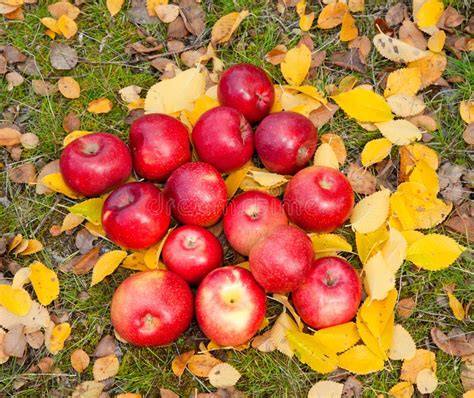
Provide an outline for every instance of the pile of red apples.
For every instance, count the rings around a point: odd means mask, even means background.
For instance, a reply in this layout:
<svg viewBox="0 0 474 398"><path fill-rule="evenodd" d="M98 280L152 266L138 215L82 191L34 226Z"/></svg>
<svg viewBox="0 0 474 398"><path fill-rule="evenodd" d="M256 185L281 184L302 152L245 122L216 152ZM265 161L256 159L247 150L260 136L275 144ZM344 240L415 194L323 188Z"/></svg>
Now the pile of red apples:
<svg viewBox="0 0 474 398"><path fill-rule="evenodd" d="M221 346L238 346L250 340L262 326L265 317L267 293L289 294L298 313L308 326L319 329L350 321L356 313L360 303L362 288L358 272L340 256L315 259L313 247L307 232L328 233L342 226L350 216L354 203L354 195L349 181L337 169L309 165L317 147L317 130L307 117L293 112L270 113L275 95L271 80L261 68L247 64L238 64L225 71L218 85L219 106L204 113L189 134L188 128L175 118L162 114L148 114L134 121L130 128L129 145L110 133L94 133L78 138L65 147L60 160L61 174L71 189L87 197L95 197L110 192L103 206L102 221L107 237L120 247L133 250L146 249L164 238L172 222L179 224L168 236L162 249L162 260L167 269L134 273L115 290L111 306L112 323L119 335L128 342L141 346L157 346L172 343L189 327L195 313L198 325L207 337ZM292 176L282 200L262 191L246 191L229 201L223 176L241 168L256 154L267 171ZM240 266L223 266L223 248L221 243L207 228L223 219L225 239L235 251L248 258L250 271ZM200 160L193 163L191 155L191 142ZM134 171L141 181L127 182Z"/></svg>

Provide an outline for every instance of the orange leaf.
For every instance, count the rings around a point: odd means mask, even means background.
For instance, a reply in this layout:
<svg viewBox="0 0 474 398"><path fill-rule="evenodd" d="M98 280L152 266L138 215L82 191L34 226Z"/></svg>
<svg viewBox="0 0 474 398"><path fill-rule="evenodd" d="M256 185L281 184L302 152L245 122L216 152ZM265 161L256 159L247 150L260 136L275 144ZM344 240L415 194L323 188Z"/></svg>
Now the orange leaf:
<svg viewBox="0 0 474 398"><path fill-rule="evenodd" d="M80 87L78 83L74 78L66 76L67 77L62 77L58 82L58 86L59 90L63 96L69 99L74 99L79 98L80 94Z"/></svg>
<svg viewBox="0 0 474 398"><path fill-rule="evenodd" d="M105 98L101 98L91 101L89 104L87 110L92 113L96 114L107 113L111 111L113 105L111 101L109 99Z"/></svg>

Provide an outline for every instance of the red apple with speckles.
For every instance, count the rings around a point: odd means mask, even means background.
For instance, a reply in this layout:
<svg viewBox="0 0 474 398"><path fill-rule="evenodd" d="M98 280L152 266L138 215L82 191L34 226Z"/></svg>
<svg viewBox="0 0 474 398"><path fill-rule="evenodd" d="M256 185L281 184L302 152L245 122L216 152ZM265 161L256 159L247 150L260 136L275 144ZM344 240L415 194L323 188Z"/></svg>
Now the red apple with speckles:
<svg viewBox="0 0 474 398"><path fill-rule="evenodd" d="M204 162L210 164L222 173L227 173L240 168L251 159L254 149L254 134L250 125L242 114L234 108L219 106L204 113L199 119L193 129L192 134L192 139L199 158Z"/></svg>
<svg viewBox="0 0 474 398"><path fill-rule="evenodd" d="M269 115L259 125L255 133L255 144L257 152L262 162L268 170L281 174L293 174L307 166L309 161L314 155L316 148L318 135L317 130L309 118L294 112L277 112Z"/></svg>
<svg viewBox="0 0 474 398"><path fill-rule="evenodd" d="M173 171L183 164L191 161L191 155L188 129L178 120L173 117L163 114L148 114L137 119L133 122L130 128L130 146L132 151L134 168L138 175L144 178L159 182L164 182L170 175Z"/></svg>
<svg viewBox="0 0 474 398"><path fill-rule="evenodd" d="M272 231L276 226L288 224L288 219L285 213L282 205L279 199L267 193L258 191L248 191L239 195L232 200L227 207L224 216L224 231L226 238L233 249L245 256L248 256L252 247L262 238Z"/></svg>
<svg viewBox="0 0 474 398"><path fill-rule="evenodd" d="M169 207L161 191L150 182L132 182L124 185L114 191L109 195L104 203L102 211L102 224L108 238L118 245L125 248L137 250L144 249L151 246L161 240L166 233L170 223L170 212Z"/></svg>
<svg viewBox="0 0 474 398"><path fill-rule="evenodd" d="M305 281L301 286L292 293L293 303L298 313L307 325L317 329L329 327L348 322L353 319L356 314L360 304L362 291L361 281L357 272L348 262L341 258L337 257L325 257L314 261Z"/></svg>
<svg viewBox="0 0 474 398"><path fill-rule="evenodd" d="M312 166L304 169L297 173L290 181L285 192L283 204L290 221L306 230L321 233L326 233L331 232L342 226L350 216L354 205L354 194L350 183L346 177L339 171L332 168L321 166Z"/></svg>
<svg viewBox="0 0 474 398"><path fill-rule="evenodd" d="M263 119L269 112L274 102L275 96L274 88L270 79L264 70L254 65L248 64L237 64L224 71L219 81L217 92L219 101L221 105L228 106L236 109L243 114L248 121L253 124Z"/></svg>
<svg viewBox="0 0 474 398"><path fill-rule="evenodd" d="M171 232L167 238L163 247L162 254L163 261L167 269L181 276L188 284L195 285L199 284L206 275L216 268L222 265L223 261L223 249L221 244L217 238L210 232L206 229L200 226L187 225L179 227Z"/></svg>
<svg viewBox="0 0 474 398"><path fill-rule="evenodd" d="M215 270L208 274L201 283L197 291L195 303L197 321L202 331L209 339L222 346L237 346L243 344L253 337L260 328L264 320L266 308L266 296L264 290L255 280L249 271L241 267L233 266L226 266Z"/></svg>
<svg viewBox="0 0 474 398"><path fill-rule="evenodd" d="M98 196L111 190L121 185L130 177L132 170L132 158L129 150L126 144L117 137L112 134L106 133L92 133L76 139L66 146L63 151L60 158L60 167L61 173L67 185L76 192L84 196L91 197Z"/></svg>
<svg viewBox="0 0 474 398"><path fill-rule="evenodd" d="M226 205L227 197L227 191L224 180L218 171L212 166L206 163L200 162L191 162L181 166L172 173L165 186L164 192L170 204L172 213L175 219L181 223L193 225L208 226L215 224L222 216Z"/></svg>
<svg viewBox="0 0 474 398"><path fill-rule="evenodd" d="M139 346L160 346L169 344L176 340L190 325L193 315L193 298L191 290L184 280L172 272L163 270L152 270L154 271L139 272L130 276L121 283L114 293L111 304L111 318L114 328L123 339L132 344Z"/></svg>
<svg viewBox="0 0 474 398"><path fill-rule="evenodd" d="M268 292L285 294L294 290L304 282L307 273L310 269L314 254L311 240L302 230L296 227L287 225L281 225L276 227L267 235L253 246L250 252L249 259L250 267L252 274L260 285Z"/></svg>

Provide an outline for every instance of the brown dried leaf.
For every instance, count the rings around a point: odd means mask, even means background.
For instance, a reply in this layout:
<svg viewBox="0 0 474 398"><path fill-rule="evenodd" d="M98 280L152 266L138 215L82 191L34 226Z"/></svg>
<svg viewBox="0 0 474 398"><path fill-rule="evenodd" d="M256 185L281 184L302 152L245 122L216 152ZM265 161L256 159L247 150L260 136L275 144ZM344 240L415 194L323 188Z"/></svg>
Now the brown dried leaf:
<svg viewBox="0 0 474 398"><path fill-rule="evenodd" d="M470 123L466 128L463 133L463 138L466 143L470 145L474 145L474 123Z"/></svg>
<svg viewBox="0 0 474 398"><path fill-rule="evenodd" d="M86 381L79 384L75 389L70 398L99 398L105 386L103 383L95 381Z"/></svg>
<svg viewBox="0 0 474 398"><path fill-rule="evenodd" d="M474 354L474 335L465 333L459 329L454 329L447 335L438 328L436 327L431 329L431 336L434 342L438 348L449 355L461 357L469 356Z"/></svg>
<svg viewBox="0 0 474 398"><path fill-rule="evenodd" d="M71 133L72 131L79 130L80 128L80 120L76 113L74 111L70 111L64 118L63 121L63 128L67 133Z"/></svg>
<svg viewBox="0 0 474 398"><path fill-rule="evenodd" d="M184 24L186 28L189 32L195 36L199 36L204 32L205 28L205 14L203 9L201 5L194 0L181 0L178 2L180 9L180 13Z"/></svg>
<svg viewBox="0 0 474 398"><path fill-rule="evenodd" d="M59 160L55 160L45 165L40 171L37 178L36 193L39 194L45 194L53 192L39 181L43 180L41 179L44 177L51 174L57 173L60 171L59 164Z"/></svg>
<svg viewBox="0 0 474 398"><path fill-rule="evenodd" d="M100 341L97 346L92 355L93 356L97 358L114 355L117 349L117 343L114 337L110 335L105 335Z"/></svg>
<svg viewBox="0 0 474 398"><path fill-rule="evenodd" d="M409 19L407 6L404 3L400 2L401 3L397 3L391 7L390 8L387 12L385 16L385 19L389 27L393 27L402 23L404 19Z"/></svg>
<svg viewBox="0 0 474 398"><path fill-rule="evenodd" d="M196 351L192 350L181 354L174 358L171 364L172 370L174 374L178 377L181 377L191 357L192 357Z"/></svg>
<svg viewBox="0 0 474 398"><path fill-rule="evenodd" d="M66 1L59 1L48 6L48 10L53 17L57 19L61 17L62 15L66 15L72 19L76 19L80 12L79 8L78 8L72 4Z"/></svg>
<svg viewBox="0 0 474 398"><path fill-rule="evenodd" d="M188 30L187 30L182 17L178 16L174 21L169 24L168 23L167 36L169 38L182 38L188 35Z"/></svg>
<svg viewBox="0 0 474 398"><path fill-rule="evenodd" d="M359 53L360 59L362 63L366 64L366 59L370 52L372 48L372 43L368 37L366 36L362 36L356 38L348 43L348 49L355 48L359 49Z"/></svg>
<svg viewBox="0 0 474 398"><path fill-rule="evenodd" d="M0 75L5 75L7 71L7 62L6 58L2 55L0 55Z"/></svg>
<svg viewBox="0 0 474 398"><path fill-rule="evenodd" d="M34 164L30 163L26 163L24 164L8 170L8 176L11 181L15 183L30 184L35 181L36 171Z"/></svg>
<svg viewBox="0 0 474 398"><path fill-rule="evenodd" d="M8 64L13 64L25 62L27 58L19 49L15 47L10 45L7 45L3 47L3 55L6 59Z"/></svg>
<svg viewBox="0 0 474 398"><path fill-rule="evenodd" d="M265 60L273 65L278 65L283 61L288 50L286 46L282 44L279 44L274 48L267 53L264 58Z"/></svg>
<svg viewBox="0 0 474 398"><path fill-rule="evenodd" d="M261 335L256 336L252 341L252 347L262 352L271 352L275 350L276 350L276 348L271 338L271 330L267 330L266 332Z"/></svg>
<svg viewBox="0 0 474 398"><path fill-rule="evenodd" d="M414 299L410 297L402 299L401 299L398 304L397 311L398 316L404 319L406 319L410 317L413 313L415 309L416 305L416 303Z"/></svg>
<svg viewBox="0 0 474 398"><path fill-rule="evenodd" d="M58 87L55 85L45 81L41 80L33 80L32 83L33 90L35 94L42 96L49 96L54 94L58 91Z"/></svg>
<svg viewBox="0 0 474 398"><path fill-rule="evenodd" d="M49 373L51 370L53 366L54 362L52 358L50 357L44 357L38 361L37 365L39 369L42 373Z"/></svg>
<svg viewBox="0 0 474 398"><path fill-rule="evenodd" d="M453 28L458 26L462 24L465 18L456 11L452 6L448 6L444 11L437 23L437 27L441 29L446 30L451 32Z"/></svg>
<svg viewBox="0 0 474 398"><path fill-rule="evenodd" d="M180 57L183 63L188 67L192 67L199 62L200 58L204 55L205 55L207 51L206 48L202 47L202 48L195 50L191 50L181 53Z"/></svg>
<svg viewBox="0 0 474 398"><path fill-rule="evenodd" d="M369 170L362 167L355 163L351 163L347 171L347 177L354 191L358 193L368 195L374 193L376 189L376 179Z"/></svg>
<svg viewBox="0 0 474 398"><path fill-rule="evenodd" d="M179 395L168 389L164 388L160 388L160 398L179 398ZM201 394L197 394L196 397L197 397Z"/></svg>
<svg viewBox="0 0 474 398"><path fill-rule="evenodd" d="M353 376L349 376L344 383L344 385L341 398L358 398L362 396L362 391L363 387L361 382L355 377Z"/></svg>
<svg viewBox="0 0 474 398"><path fill-rule="evenodd" d="M111 377L114 377L118 372L120 364L116 355L109 355L97 359L94 363L93 368L93 374L94 380L98 381L102 381Z"/></svg>
<svg viewBox="0 0 474 398"><path fill-rule="evenodd" d="M84 254L90 251L93 247L93 242L98 238L93 235L86 229L82 228L76 235L75 245L77 247L81 254Z"/></svg>
<svg viewBox="0 0 474 398"><path fill-rule="evenodd" d="M381 32L389 36L393 36L394 32L394 29L390 28L387 23L384 19L379 17L374 20L374 27L376 32Z"/></svg>
<svg viewBox="0 0 474 398"><path fill-rule="evenodd" d="M339 106L334 104L328 103L328 104L321 106L310 113L309 117L313 124L318 128L322 127L325 124L330 121L336 112L339 108Z"/></svg>
<svg viewBox="0 0 474 398"><path fill-rule="evenodd" d="M330 62L335 65L340 66L347 70L355 71L361 73L365 73L367 68L365 64L362 62L359 50L355 48L352 48L347 51L342 51L334 52L331 57Z"/></svg>
<svg viewBox="0 0 474 398"><path fill-rule="evenodd" d="M28 344L34 349L38 349L42 347L44 343L45 339L43 332L38 330L32 333L26 334L26 339Z"/></svg>
<svg viewBox="0 0 474 398"><path fill-rule="evenodd" d="M60 70L71 70L77 65L78 61L78 57L76 51L72 48L66 44L62 43L57 43L55 42L51 44L50 51L50 61L53 68Z"/></svg>
<svg viewBox="0 0 474 398"><path fill-rule="evenodd" d="M162 22L166 23L170 23L174 21L178 16L180 11L179 7L177 5L167 4L165 5L159 5L155 7L155 11L158 17Z"/></svg>
<svg viewBox="0 0 474 398"><path fill-rule="evenodd" d="M16 324L7 332L3 338L3 351L5 355L21 358L24 356L26 348L27 341L23 330L24 326L20 324Z"/></svg>
<svg viewBox="0 0 474 398"><path fill-rule="evenodd" d="M26 133L21 136L21 144L24 148L29 149L33 149L37 147L39 143L39 139L37 135L32 133Z"/></svg>
<svg viewBox="0 0 474 398"><path fill-rule="evenodd" d="M10 146L20 144L22 135L18 130L8 127L3 127L5 128L0 128L0 146Z"/></svg>
<svg viewBox="0 0 474 398"><path fill-rule="evenodd" d="M187 365L192 374L198 377L208 377L209 373L213 367L223 362L222 361L209 354L198 354L192 356L189 360Z"/></svg>
<svg viewBox="0 0 474 398"><path fill-rule="evenodd" d="M466 236L466 237L470 242L474 242L474 221L472 217L466 214L461 215L455 215L450 218L446 221L444 223L445 226L456 232Z"/></svg>
<svg viewBox="0 0 474 398"><path fill-rule="evenodd" d="M399 31L399 39L421 50L427 50L427 41L423 34L417 27L413 22L407 19L403 21L403 23Z"/></svg>
<svg viewBox="0 0 474 398"><path fill-rule="evenodd" d="M437 123L435 119L429 115L417 115L406 119L409 121L417 127L423 130L425 130L431 132L436 131L438 128Z"/></svg>
<svg viewBox="0 0 474 398"><path fill-rule="evenodd" d="M72 367L79 373L82 373L88 366L90 362L90 360L89 356L84 350L80 349L76 349L71 355L71 359L70 357Z"/></svg>
<svg viewBox="0 0 474 398"><path fill-rule="evenodd" d="M474 389L474 355L469 355L471 356L466 357L463 362L461 366L461 380L465 391L469 391Z"/></svg>
<svg viewBox="0 0 474 398"><path fill-rule="evenodd" d="M5 75L5 78L8 84L7 85L7 89L8 91L12 91L14 87L16 87L20 85L24 82L24 78L18 73L14 71L10 72Z"/></svg>
<svg viewBox="0 0 474 398"><path fill-rule="evenodd" d="M30 57L23 63L17 64L17 69L21 72L29 76L41 76L41 72L38 64L34 58Z"/></svg>

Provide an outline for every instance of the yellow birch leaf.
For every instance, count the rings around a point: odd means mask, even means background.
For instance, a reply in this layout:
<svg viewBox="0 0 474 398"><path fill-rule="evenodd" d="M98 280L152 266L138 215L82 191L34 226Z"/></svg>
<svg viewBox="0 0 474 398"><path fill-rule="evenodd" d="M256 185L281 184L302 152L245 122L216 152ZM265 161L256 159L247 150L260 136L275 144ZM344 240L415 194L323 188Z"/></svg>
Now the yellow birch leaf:
<svg viewBox="0 0 474 398"><path fill-rule="evenodd" d="M332 148L336 155L338 161L341 166L345 163L347 156L347 151L345 146L344 141L341 136L333 133L325 133L319 137L321 142L329 144Z"/></svg>
<svg viewBox="0 0 474 398"><path fill-rule="evenodd" d="M342 23L344 17L348 9L347 5L341 2L331 3L325 6L322 10L318 17L317 24L319 29L331 29L337 26Z"/></svg>
<svg viewBox="0 0 474 398"><path fill-rule="evenodd" d="M322 254L330 252L340 252L338 251L347 252L352 252L352 247L350 243L342 236L335 234L318 234L311 233L309 236L312 242L315 254Z"/></svg>
<svg viewBox="0 0 474 398"><path fill-rule="evenodd" d="M196 351L192 350L183 353L174 358L171 364L171 367L173 372L177 377L181 377L185 370L188 362L195 352Z"/></svg>
<svg viewBox="0 0 474 398"><path fill-rule="evenodd" d="M102 381L115 376L118 372L119 368L119 360L115 354L112 354L98 358L94 363L93 368L93 376L95 381Z"/></svg>
<svg viewBox="0 0 474 398"><path fill-rule="evenodd" d="M66 39L69 39L73 37L77 32L78 28L76 23L72 18L67 15L62 15L62 16L58 18L58 20L57 25L60 32Z"/></svg>
<svg viewBox="0 0 474 398"><path fill-rule="evenodd" d="M76 204L68 208L71 213L82 216L86 219L93 224L98 226L102 225L101 216L102 212L102 208L105 201L105 197L99 198L92 198Z"/></svg>
<svg viewBox="0 0 474 398"><path fill-rule="evenodd" d="M320 373L329 373L333 371L337 368L338 364L336 352L330 348L321 346L318 339L313 336L297 331L287 331L286 336L291 347L300 361L306 364L314 370Z"/></svg>
<svg viewBox="0 0 474 398"><path fill-rule="evenodd" d="M341 42L344 42L354 40L358 35L358 29L356 25L355 20L350 13L350 12L347 11L344 16L342 22L342 24L340 34L340 38Z"/></svg>
<svg viewBox="0 0 474 398"><path fill-rule="evenodd" d="M385 241L389 238L389 234L385 225L383 225L375 231L365 234L363 234L356 231L356 245L358 254L362 264L365 264L366 262Z"/></svg>
<svg viewBox="0 0 474 398"><path fill-rule="evenodd" d="M372 334L376 337L381 336L389 321L393 313L397 298L397 291L393 288L384 300L372 300L369 298L366 299L360 308L360 312L362 319L366 324Z"/></svg>
<svg viewBox="0 0 474 398"><path fill-rule="evenodd" d="M389 390L389 396L395 398L412 398L414 394L414 389L413 385L409 382L400 382L395 385Z"/></svg>
<svg viewBox="0 0 474 398"><path fill-rule="evenodd" d="M395 275L390 268L389 264L385 260L380 251L378 251L375 255L368 259L364 267L365 278L364 279L364 286L370 298L376 300L382 300L386 298L388 294L395 286Z"/></svg>
<svg viewBox="0 0 474 398"><path fill-rule="evenodd" d="M94 266L93 271L92 277L91 286L93 286L100 282L107 276L113 273L127 255L127 251L118 250L114 250L106 253L102 255Z"/></svg>
<svg viewBox="0 0 474 398"><path fill-rule="evenodd" d="M326 328L316 331L313 336L323 345L328 349L337 353L345 351L355 345L360 338L355 322L348 322L346 323Z"/></svg>
<svg viewBox="0 0 474 398"><path fill-rule="evenodd" d="M246 165L228 175L229 176L225 179L226 189L227 187L228 198L231 199L235 194L238 190L242 182L247 175L252 163L247 163Z"/></svg>
<svg viewBox="0 0 474 398"><path fill-rule="evenodd" d="M213 108L219 106L219 102L216 100L204 94L198 98L194 104L193 110L189 111L185 110L186 117L193 127L198 120L204 113Z"/></svg>
<svg viewBox="0 0 474 398"><path fill-rule="evenodd" d="M112 102L107 98L100 98L89 102L87 110L90 112L96 114L102 114L110 112L113 106Z"/></svg>
<svg viewBox="0 0 474 398"><path fill-rule="evenodd" d="M70 324L66 322L67 323L62 323L55 326L52 331L49 343L47 346L48 350L53 354L57 354L61 350L64 348L64 343L66 339L70 336L71 330Z"/></svg>
<svg viewBox="0 0 474 398"><path fill-rule="evenodd" d="M408 245L403 234L396 229L392 228L390 231L388 240L384 243L381 249L381 253L387 264L392 273L395 274L401 266L406 257Z"/></svg>
<svg viewBox="0 0 474 398"><path fill-rule="evenodd" d="M321 143L315 152L313 162L315 166L324 166L332 168L339 170L339 163L336 154L331 145L327 143Z"/></svg>
<svg viewBox="0 0 474 398"><path fill-rule="evenodd" d="M388 75L386 87L384 92L384 96L387 97L398 94L404 94L410 96L415 96L419 90L421 86L421 74L419 68L402 68L392 72Z"/></svg>
<svg viewBox="0 0 474 398"><path fill-rule="evenodd" d="M387 98L387 102L392 112L398 116L405 117L417 115L421 113L426 107L426 106L422 99L414 96L410 96L405 94L396 94Z"/></svg>
<svg viewBox="0 0 474 398"><path fill-rule="evenodd" d="M433 34L428 40L428 49L432 51L438 53L442 51L445 44L446 39L446 35L444 31L443 30L439 30Z"/></svg>
<svg viewBox="0 0 474 398"><path fill-rule="evenodd" d="M149 16L157 16L155 9L158 6L162 5L166 5L168 4L168 0L146 0L146 8Z"/></svg>
<svg viewBox="0 0 474 398"><path fill-rule="evenodd" d="M164 245L169 235L175 227L169 228L165 236L157 243L149 248L145 251L143 260L148 269L155 269L160 268L160 256Z"/></svg>
<svg viewBox="0 0 474 398"><path fill-rule="evenodd" d="M186 109L192 109L194 103L205 91L205 74L198 68L192 68L182 72L178 73L175 77L158 82L150 88L145 99L145 113L164 113L170 115L176 112L180 112Z"/></svg>
<svg viewBox="0 0 474 398"><path fill-rule="evenodd" d="M80 97L80 93L81 91L79 83L73 78L68 76L59 79L58 83L58 87L61 94L66 98L71 99L75 99Z"/></svg>
<svg viewBox="0 0 474 398"><path fill-rule="evenodd" d="M468 101L461 101L459 109L461 117L465 123L469 124L474 122L474 102Z"/></svg>
<svg viewBox="0 0 474 398"><path fill-rule="evenodd" d="M26 284L30 282L30 277L31 271L29 267L23 267L18 270L15 274L11 285L14 288L23 288Z"/></svg>
<svg viewBox="0 0 474 398"><path fill-rule="evenodd" d="M41 19L41 23L50 30L50 31L55 33L56 34L61 34L61 32L58 26L58 22L57 19L49 17L46 17Z"/></svg>
<svg viewBox="0 0 474 398"><path fill-rule="evenodd" d="M22 288L16 288L9 285L0 285L0 305L1 305L10 312L15 315L23 316L27 314L30 310L32 305L32 301L27 291Z"/></svg>
<svg viewBox="0 0 474 398"><path fill-rule="evenodd" d="M380 131L383 136L396 145L408 145L413 141L421 139L422 135L421 131L413 124L407 120L400 119L396 120L391 120L386 122L380 123L374 123Z"/></svg>
<svg viewBox="0 0 474 398"><path fill-rule="evenodd" d="M87 221L84 226L91 234L97 237L104 238L106 238L106 234L102 226L103 225L97 226Z"/></svg>
<svg viewBox="0 0 474 398"><path fill-rule="evenodd" d="M417 349L414 357L408 360L404 360L401 370L400 379L412 383L416 383L416 378L419 372L424 369L430 369L434 372L436 372L437 366L435 354L433 352L423 349Z"/></svg>
<svg viewBox="0 0 474 398"><path fill-rule="evenodd" d="M426 0L420 8L416 14L415 17L418 27L425 28L432 27L436 25L444 10L444 6L442 1L436 0Z"/></svg>
<svg viewBox="0 0 474 398"><path fill-rule="evenodd" d="M456 319L460 320L461 321L465 319L465 311L462 305L459 300L455 297L453 293L447 291L447 295L449 300L449 305Z"/></svg>
<svg viewBox="0 0 474 398"><path fill-rule="evenodd" d="M387 360L387 355L385 351L381 345L381 337L375 337L369 329L367 325L363 320L360 313L361 311L359 310L357 315L356 322L357 330L362 341L375 355L383 359L383 360Z"/></svg>
<svg viewBox="0 0 474 398"><path fill-rule="evenodd" d="M287 52L283 61L280 65L282 74L285 79L290 85L294 85L299 86L303 82L307 75L310 67L311 61L311 51L304 44L299 46L291 49Z"/></svg>
<svg viewBox="0 0 474 398"><path fill-rule="evenodd" d="M94 133L91 131L76 130L74 131L73 131L66 136L63 141L63 147L65 147L75 140L86 135Z"/></svg>
<svg viewBox="0 0 474 398"><path fill-rule="evenodd" d="M275 187L286 183L289 180L285 176L276 173L272 173L265 171L261 171L258 169L253 169L249 172L254 181L260 185L266 187Z"/></svg>
<svg viewBox="0 0 474 398"><path fill-rule="evenodd" d="M136 109L144 109L145 99L143 98L139 98L127 104L127 109L130 111Z"/></svg>
<svg viewBox="0 0 474 398"><path fill-rule="evenodd" d="M395 327L391 345L389 351L389 358L393 360L400 360L411 359L415 356L416 352L416 346L414 341L412 337L408 331L401 325L397 324Z"/></svg>
<svg viewBox="0 0 474 398"><path fill-rule="evenodd" d="M53 173L48 175L47 175L42 178L41 183L51 190L55 192L63 194L68 197L72 199L76 199L80 198L80 194L76 193L72 189L68 187L61 174L62 173Z"/></svg>
<svg viewBox="0 0 474 398"><path fill-rule="evenodd" d="M342 397L344 386L342 383L340 383L328 380L324 380L318 382L312 386L308 393L308 398L328 398L326 397L338 398Z"/></svg>
<svg viewBox="0 0 474 398"><path fill-rule="evenodd" d="M413 243L408 247L407 256L407 260L419 267L427 270L434 271L449 267L460 255L466 248L460 245L450 237L438 234L428 234Z"/></svg>
<svg viewBox="0 0 474 398"><path fill-rule="evenodd" d="M392 148L392 144L387 138L381 138L372 140L366 143L361 153L361 161L363 166L366 167L379 162L384 159L390 154Z"/></svg>
<svg viewBox="0 0 474 398"><path fill-rule="evenodd" d="M374 193L366 197L357 203L353 210L350 220L352 228L359 233L367 233L375 231L385 223L389 213L389 204L390 192L387 188Z"/></svg>
<svg viewBox="0 0 474 398"><path fill-rule="evenodd" d="M80 349L76 349L71 355L70 360L72 366L78 373L82 373L88 367L90 362L90 358L89 356L84 350Z"/></svg>
<svg viewBox="0 0 474 398"><path fill-rule="evenodd" d="M416 377L416 383L418 391L422 394L429 394L433 393L436 389L438 385L438 379L435 373L430 369L422 369Z"/></svg>
<svg viewBox="0 0 474 398"><path fill-rule="evenodd" d="M418 231L412 230L404 230L406 231L401 231L402 236L404 237L407 243L407 245L411 245L414 242L420 239L424 236L424 234Z"/></svg>
<svg viewBox="0 0 474 398"><path fill-rule="evenodd" d="M300 16L304 15L306 8L306 0L299 0L296 4L296 11L298 16Z"/></svg>
<svg viewBox="0 0 474 398"><path fill-rule="evenodd" d="M442 75L447 66L447 62L446 55L442 53L435 53L427 51L423 57L419 59L411 61L408 65L409 68L419 68L421 75L421 89L425 88L439 79Z"/></svg>
<svg viewBox="0 0 474 398"><path fill-rule="evenodd" d="M338 360L338 366L356 374L364 375L382 370L384 366L384 361L369 350L367 346L363 345L356 345L347 351L339 355Z"/></svg>
<svg viewBox="0 0 474 398"><path fill-rule="evenodd" d="M249 10L244 10L240 12L232 12L228 14L221 17L214 25L211 32L211 42L213 46L219 44L228 42L232 35L237 29L241 23L249 14Z"/></svg>
<svg viewBox="0 0 474 398"><path fill-rule="evenodd" d="M379 33L373 37L373 44L382 56L392 61L402 63L406 63L418 60L428 55L428 51L423 51L409 44L397 39L391 37L383 33Z"/></svg>
<svg viewBox="0 0 474 398"><path fill-rule="evenodd" d="M133 270L140 271L145 271L149 268L145 265L144 258L145 253L142 251L138 251L140 252L134 252L127 256L120 265L121 267Z"/></svg>
<svg viewBox="0 0 474 398"><path fill-rule="evenodd" d="M66 1L59 1L49 5L47 8L51 15L55 18L59 18L63 15L68 15L71 19L76 19L80 13L80 9L72 4Z"/></svg>
<svg viewBox="0 0 474 398"><path fill-rule="evenodd" d="M350 11L354 13L364 11L365 5L365 0L348 0L348 6Z"/></svg>
<svg viewBox="0 0 474 398"><path fill-rule="evenodd" d="M270 332L270 337L273 344L280 352L286 355L291 358L293 357L294 351L287 338L287 333L292 332L299 332L298 326L292 318L284 311L279 315L272 328Z"/></svg>
<svg viewBox="0 0 474 398"><path fill-rule="evenodd" d="M33 254L43 250L44 247L42 243L35 239L29 239L27 245L27 246L24 250L19 253L19 255L24 256Z"/></svg>
<svg viewBox="0 0 474 398"><path fill-rule="evenodd" d="M331 97L343 110L347 115L356 119L362 122L385 122L391 120L393 117L392 113L387 103L383 97L373 92L357 86L356 88Z"/></svg>
<svg viewBox="0 0 474 398"><path fill-rule="evenodd" d="M122 8L124 4L124 0L107 0L106 2L107 8L111 16L115 16Z"/></svg>
<svg viewBox="0 0 474 398"><path fill-rule="evenodd" d="M306 85L297 86L291 85L286 85L282 87L284 88L282 89L288 89L297 91L321 103L322 104L327 104L327 100L324 96L324 94L315 87L314 86Z"/></svg>
<svg viewBox="0 0 474 398"><path fill-rule="evenodd" d="M59 281L57 276L55 272L40 262L36 261L29 266L31 271L30 278L32 285L37 297L39 302L43 305L48 305L59 296Z"/></svg>
<svg viewBox="0 0 474 398"><path fill-rule="evenodd" d="M314 12L310 12L312 13L302 15L300 16L299 25L300 29L304 32L308 32L311 28L312 25L314 21L315 16Z"/></svg>
<svg viewBox="0 0 474 398"><path fill-rule="evenodd" d="M418 160L415 165L409 177L409 182L417 182L425 186L429 191L435 195L439 192L439 181L438 176L435 170L427 163L423 160Z"/></svg>
<svg viewBox="0 0 474 398"><path fill-rule="evenodd" d="M80 216L70 213L68 213L63 220L60 231L61 233L67 231L71 230L75 228L82 223L85 219L84 217Z"/></svg>

